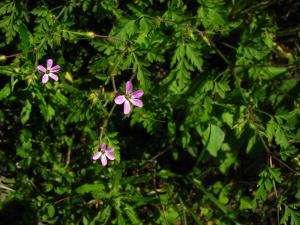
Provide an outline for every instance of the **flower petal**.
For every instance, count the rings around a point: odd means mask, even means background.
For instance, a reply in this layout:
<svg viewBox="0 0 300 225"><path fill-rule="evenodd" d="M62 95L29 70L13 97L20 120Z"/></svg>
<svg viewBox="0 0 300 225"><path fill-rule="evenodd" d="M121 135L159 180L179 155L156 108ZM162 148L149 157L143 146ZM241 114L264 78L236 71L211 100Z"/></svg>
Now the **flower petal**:
<svg viewBox="0 0 300 225"><path fill-rule="evenodd" d="M114 151L114 147L109 147L111 148L107 148L106 151L107 152L109 152L110 153Z"/></svg>
<svg viewBox="0 0 300 225"><path fill-rule="evenodd" d="M144 92L143 90L138 90L134 92L133 91L132 97L134 98L138 98L142 96L143 96Z"/></svg>
<svg viewBox="0 0 300 225"><path fill-rule="evenodd" d="M130 103L127 99L124 104L124 114L128 114L130 112L131 106L130 108Z"/></svg>
<svg viewBox="0 0 300 225"><path fill-rule="evenodd" d="M106 155L107 158L111 160L115 160L115 157L113 153L109 152L107 152Z"/></svg>
<svg viewBox="0 0 300 225"><path fill-rule="evenodd" d="M126 86L126 94L127 94L131 93L133 86L131 81L127 81Z"/></svg>
<svg viewBox="0 0 300 225"><path fill-rule="evenodd" d="M51 78L56 81L58 81L58 76L56 74L52 73L49 74L50 78Z"/></svg>
<svg viewBox="0 0 300 225"><path fill-rule="evenodd" d="M100 146L101 150L106 150L106 144L104 143L103 142Z"/></svg>
<svg viewBox="0 0 300 225"><path fill-rule="evenodd" d="M102 154L101 157L101 162L103 166L106 166L107 164L107 160L106 156Z"/></svg>
<svg viewBox="0 0 300 225"><path fill-rule="evenodd" d="M97 152L93 155L92 159L95 160L99 159L101 155L101 152Z"/></svg>
<svg viewBox="0 0 300 225"><path fill-rule="evenodd" d="M131 100L132 104L138 107L142 107L143 106L143 102L139 99L131 99L130 102Z"/></svg>
<svg viewBox="0 0 300 225"><path fill-rule="evenodd" d="M51 68L53 64L53 60L52 59L48 59L47 62L47 69L50 70L51 70Z"/></svg>
<svg viewBox="0 0 300 225"><path fill-rule="evenodd" d="M117 96L114 100L115 103L118 104L123 104L125 100L126 100L124 95L119 95L121 96Z"/></svg>
<svg viewBox="0 0 300 225"><path fill-rule="evenodd" d="M39 71L45 73L46 72L46 68L43 66L42 65L38 65L37 68Z"/></svg>
<svg viewBox="0 0 300 225"><path fill-rule="evenodd" d="M42 78L42 83L47 83L49 78L50 77L46 74L44 74Z"/></svg>
<svg viewBox="0 0 300 225"><path fill-rule="evenodd" d="M55 66L51 68L51 72L57 72L62 68L58 65Z"/></svg>

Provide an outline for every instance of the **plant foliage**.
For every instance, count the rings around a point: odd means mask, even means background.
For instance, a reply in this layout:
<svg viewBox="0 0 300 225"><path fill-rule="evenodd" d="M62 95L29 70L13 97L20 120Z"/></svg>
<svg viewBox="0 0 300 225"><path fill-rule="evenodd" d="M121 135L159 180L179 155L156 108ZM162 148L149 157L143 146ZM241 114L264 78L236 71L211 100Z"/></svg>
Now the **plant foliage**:
<svg viewBox="0 0 300 225"><path fill-rule="evenodd" d="M300 99L299 26L297 22L300 6L298 1L218 0L162 0L158 1L82 0L54 1L2 0L0 6L0 220L2 224L167 224L300 224L299 204L300 200ZM136 89L144 89L143 108L135 107L130 114L123 116L123 108L114 104L114 98L125 91L125 83L131 79ZM41 84L42 74L37 71L38 64L44 65L50 57L62 68L58 73L59 80ZM115 159L105 167L90 159L102 142L115 147Z"/></svg>

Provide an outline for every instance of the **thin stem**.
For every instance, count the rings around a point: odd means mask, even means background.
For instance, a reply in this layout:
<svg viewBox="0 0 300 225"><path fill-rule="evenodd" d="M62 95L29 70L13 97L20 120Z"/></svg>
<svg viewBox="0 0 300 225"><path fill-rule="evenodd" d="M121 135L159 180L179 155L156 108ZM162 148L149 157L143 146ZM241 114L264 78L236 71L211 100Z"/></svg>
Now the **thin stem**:
<svg viewBox="0 0 300 225"><path fill-rule="evenodd" d="M59 21L58 20L62 15L64 12L66 8L66 6L64 6L60 12L55 18L55 21Z"/></svg>
<svg viewBox="0 0 300 225"><path fill-rule="evenodd" d="M2 184L0 184L0 188L1 188L11 191L15 191L15 190Z"/></svg>
<svg viewBox="0 0 300 225"><path fill-rule="evenodd" d="M66 163L66 167L69 165L70 161L71 154L71 150L72 149L68 148L67 157Z"/></svg>
<svg viewBox="0 0 300 225"><path fill-rule="evenodd" d="M272 181L274 192L276 198L278 199L278 196L276 184L274 179L272 179ZM269 158L269 162L270 168L273 168L272 156L270 154Z"/></svg>
<svg viewBox="0 0 300 225"><path fill-rule="evenodd" d="M109 35L105 35L95 34L95 37L102 38L113 39L123 42L125 42L125 40L119 38L114 36Z"/></svg>
<svg viewBox="0 0 300 225"><path fill-rule="evenodd" d="M281 160L274 155L271 155L273 159L274 159L288 169L292 172L297 176L299 176L300 174L300 173L295 170Z"/></svg>
<svg viewBox="0 0 300 225"><path fill-rule="evenodd" d="M116 89L115 79L113 75L111 78L111 79L113 87L114 93L115 95L117 92L117 87Z"/></svg>
<svg viewBox="0 0 300 225"><path fill-rule="evenodd" d="M114 104L109 113L107 117L106 119L105 117L105 119L102 126L100 128L99 142L101 142L102 138L103 135L108 124L109 119L111 116L113 112L116 107L116 105Z"/></svg>
<svg viewBox="0 0 300 225"><path fill-rule="evenodd" d="M153 171L152 175L152 179L154 190L156 195L159 200L162 210L164 219L166 224L168 225L169 224L166 217L165 208L162 201L158 191L157 192L156 179L156 165L155 162L153 168L152 173Z"/></svg>

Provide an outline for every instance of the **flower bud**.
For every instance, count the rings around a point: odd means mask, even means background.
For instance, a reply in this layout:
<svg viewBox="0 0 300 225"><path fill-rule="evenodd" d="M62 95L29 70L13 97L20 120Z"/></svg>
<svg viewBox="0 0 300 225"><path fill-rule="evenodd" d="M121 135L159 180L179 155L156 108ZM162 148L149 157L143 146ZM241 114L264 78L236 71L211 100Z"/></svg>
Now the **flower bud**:
<svg viewBox="0 0 300 225"><path fill-rule="evenodd" d="M87 32L86 35L87 37L92 38L92 39L96 37L96 34L93 32Z"/></svg>
<svg viewBox="0 0 300 225"><path fill-rule="evenodd" d="M4 55L0 55L0 61L6 61L7 57Z"/></svg>

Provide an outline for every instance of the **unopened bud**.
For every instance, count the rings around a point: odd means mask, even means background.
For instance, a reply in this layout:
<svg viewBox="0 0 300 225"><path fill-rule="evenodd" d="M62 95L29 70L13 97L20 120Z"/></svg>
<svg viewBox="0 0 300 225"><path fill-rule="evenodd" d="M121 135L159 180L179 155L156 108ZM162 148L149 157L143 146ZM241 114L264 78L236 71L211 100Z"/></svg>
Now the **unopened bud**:
<svg viewBox="0 0 300 225"><path fill-rule="evenodd" d="M0 55L0 61L6 61L7 57L4 55Z"/></svg>
<svg viewBox="0 0 300 225"><path fill-rule="evenodd" d="M90 38L95 38L96 36L97 35L93 32L88 32L87 31L86 36Z"/></svg>

